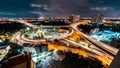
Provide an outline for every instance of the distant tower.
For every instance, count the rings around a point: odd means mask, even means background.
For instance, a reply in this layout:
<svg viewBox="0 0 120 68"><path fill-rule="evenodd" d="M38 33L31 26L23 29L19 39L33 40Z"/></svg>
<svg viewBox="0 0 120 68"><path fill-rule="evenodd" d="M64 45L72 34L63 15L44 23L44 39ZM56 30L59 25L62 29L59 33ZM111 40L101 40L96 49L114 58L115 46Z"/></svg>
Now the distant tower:
<svg viewBox="0 0 120 68"><path fill-rule="evenodd" d="M93 15L91 21L92 23L96 22L97 16L98 15Z"/></svg>
<svg viewBox="0 0 120 68"><path fill-rule="evenodd" d="M50 20L55 20L55 17L50 17Z"/></svg>
<svg viewBox="0 0 120 68"><path fill-rule="evenodd" d="M99 23L103 23L102 22L104 15L102 14L98 14L98 18L97 22Z"/></svg>
<svg viewBox="0 0 120 68"><path fill-rule="evenodd" d="M73 23L73 15L71 16L69 16L69 22L72 23Z"/></svg>
<svg viewBox="0 0 120 68"><path fill-rule="evenodd" d="M72 16L69 16L69 21L72 23L78 22L80 19L80 15L73 15L72 13Z"/></svg>
<svg viewBox="0 0 120 68"><path fill-rule="evenodd" d="M91 20L92 23L100 23L98 24L102 23L102 22L104 15L103 14L97 14L99 15L94 15Z"/></svg>
<svg viewBox="0 0 120 68"><path fill-rule="evenodd" d="M76 15L76 19L75 20L76 22L80 21L80 15Z"/></svg>

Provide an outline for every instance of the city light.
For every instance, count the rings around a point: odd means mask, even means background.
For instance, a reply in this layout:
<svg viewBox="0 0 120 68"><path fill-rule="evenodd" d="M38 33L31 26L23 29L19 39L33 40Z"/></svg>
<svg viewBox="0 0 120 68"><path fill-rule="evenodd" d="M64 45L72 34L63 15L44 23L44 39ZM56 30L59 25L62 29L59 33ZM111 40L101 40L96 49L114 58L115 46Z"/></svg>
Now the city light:
<svg viewBox="0 0 120 68"><path fill-rule="evenodd" d="M12 57L14 58L16 57L20 58L21 55L25 56L29 55L29 57L28 57L31 62L29 63L33 64L33 67L35 68L43 66L44 68L46 67L53 66L54 68L54 61L61 62L63 61L66 56L66 53L70 53L75 54L82 58L83 59L88 59L93 61L96 60L100 62L103 67L109 67L119 50L118 48L115 48L119 45L113 46L108 44L103 41L110 42L114 39L116 39L114 41L120 38L120 32L107 30L100 27L107 27L109 26L111 30L112 29L111 25L106 26L106 23L103 23L101 22L102 18L101 14L98 15L93 17L91 23L89 22L84 21L84 19L80 20L78 20L79 18L76 19L76 15L75 17L74 15L70 16L70 20L68 19L57 19L53 17L51 20L51 18L46 20L47 19L42 19L42 21L37 19L19 19L13 20L9 19L7 20L14 23L9 23L9 25L8 26L12 24L15 24L14 21L21 26L20 29L11 32L7 32L3 31L3 34L0 35L0 41L1 45L0 50L0 61L4 61L5 56L10 53L12 54L16 54ZM120 27L116 25L116 24L112 26L118 28ZM65 22L65 20L67 20L72 23ZM86 30L90 27L91 27L87 32ZM15 25L17 28L18 26L17 24L17 26ZM81 26L83 27L85 28L81 28ZM118 30L120 29L115 29ZM6 46L8 47L3 47ZM9 58L8 61L9 63Z"/></svg>

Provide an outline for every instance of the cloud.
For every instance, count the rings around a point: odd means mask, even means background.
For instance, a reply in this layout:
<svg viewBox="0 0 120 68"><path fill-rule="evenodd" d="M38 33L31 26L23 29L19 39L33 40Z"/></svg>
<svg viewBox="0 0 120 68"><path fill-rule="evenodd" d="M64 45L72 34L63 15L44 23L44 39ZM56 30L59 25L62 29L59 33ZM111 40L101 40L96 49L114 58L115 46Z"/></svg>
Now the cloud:
<svg viewBox="0 0 120 68"><path fill-rule="evenodd" d="M42 8L47 11L51 12L55 10L60 12L64 12L64 10L59 7L58 8L59 4L57 4L54 6L49 5L45 4L44 5L36 4L32 4L34 3L30 4L32 8L33 7L38 8ZM35 11L34 13L36 13ZM40 14L40 13L39 12L39 14Z"/></svg>
<svg viewBox="0 0 120 68"><path fill-rule="evenodd" d="M43 5L39 4L32 4L34 3L30 4L31 7L38 8L43 8L43 9L48 11L52 10L50 6L45 4L44 5L42 4Z"/></svg>
<svg viewBox="0 0 120 68"><path fill-rule="evenodd" d="M114 8L113 7L109 7L105 6L106 7L90 7L90 10L100 11L113 10Z"/></svg>
<svg viewBox="0 0 120 68"><path fill-rule="evenodd" d="M45 12L48 12L50 16L56 16L61 15L65 16L66 15L70 15L74 12L77 12L78 14L78 11L83 11L81 8L88 5L87 2L89 0L51 0L47 1L50 3L44 3L44 4L40 2L43 0L36 2L36 4L35 6L33 3L31 5L34 7L38 7L36 5L40 5L41 9L39 7L36 9L41 11L45 10Z"/></svg>
<svg viewBox="0 0 120 68"><path fill-rule="evenodd" d="M51 11L53 9L48 5L43 5L43 9L47 11Z"/></svg>
<svg viewBox="0 0 120 68"><path fill-rule="evenodd" d="M29 11L29 13L41 15L43 13L36 11Z"/></svg>
<svg viewBox="0 0 120 68"><path fill-rule="evenodd" d="M49 14L47 13L43 13L39 11L29 11L29 13L40 15Z"/></svg>
<svg viewBox="0 0 120 68"><path fill-rule="evenodd" d="M16 15L16 13L4 12L0 12L0 15Z"/></svg>
<svg viewBox="0 0 120 68"><path fill-rule="evenodd" d="M41 8L42 6L43 5L35 4L31 3L30 6L32 7L36 7Z"/></svg>
<svg viewBox="0 0 120 68"><path fill-rule="evenodd" d="M64 12L65 12L63 9L59 8L58 9L59 11Z"/></svg>
<svg viewBox="0 0 120 68"><path fill-rule="evenodd" d="M55 10L60 12L64 12L64 10L59 7L52 6L44 5L43 8L44 10L52 12Z"/></svg>

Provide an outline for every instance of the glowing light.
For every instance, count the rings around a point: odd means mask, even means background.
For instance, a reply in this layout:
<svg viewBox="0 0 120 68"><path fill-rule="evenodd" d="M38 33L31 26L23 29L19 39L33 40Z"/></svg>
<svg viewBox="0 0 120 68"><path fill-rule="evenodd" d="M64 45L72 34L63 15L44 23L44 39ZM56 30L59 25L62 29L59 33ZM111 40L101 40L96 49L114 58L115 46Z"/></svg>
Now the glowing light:
<svg viewBox="0 0 120 68"><path fill-rule="evenodd" d="M87 52L79 49L69 48L68 47L55 44L48 43L50 44L48 44L48 48L49 52L51 50L60 50L64 52L64 51L67 52L71 52L79 55L83 55L84 57L88 57Z"/></svg>
<svg viewBox="0 0 120 68"><path fill-rule="evenodd" d="M110 64L112 60L109 60L108 58L100 56L98 56L98 60L102 61L102 64L105 65L110 65Z"/></svg>

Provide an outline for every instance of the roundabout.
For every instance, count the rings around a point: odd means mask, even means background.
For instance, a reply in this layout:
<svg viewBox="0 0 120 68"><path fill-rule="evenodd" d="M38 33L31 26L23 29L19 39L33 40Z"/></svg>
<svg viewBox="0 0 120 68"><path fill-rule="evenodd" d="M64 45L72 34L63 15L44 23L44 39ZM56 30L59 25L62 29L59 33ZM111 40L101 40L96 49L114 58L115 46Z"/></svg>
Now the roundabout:
<svg viewBox="0 0 120 68"><path fill-rule="evenodd" d="M51 29L45 28L41 30L33 30L35 29L28 30L22 29L24 30L19 31L14 34L13 33L12 40L13 41L19 44L19 45L23 45L25 43L36 44L45 43L47 41L54 41L56 38L58 40L67 38L69 36L74 33L74 30L72 29L59 29L53 28Z"/></svg>
<svg viewBox="0 0 120 68"><path fill-rule="evenodd" d="M77 54L83 55L84 57L97 59L102 62L103 65L110 65L110 64L112 61L118 50L118 49L105 44L101 42L97 41L93 39L89 36L85 34L78 30L77 26L82 24L85 22L74 23L70 24L69 28L65 29L67 28L56 28L51 26L49 29L49 27L43 28L37 27L37 30L35 27L36 25L29 24L26 22L22 22L22 24L27 24L28 27L30 26L31 28L27 28L19 31L13 34L12 37L12 41L13 41L18 44L22 46L26 43L30 45L27 46L33 47L37 45L40 45L41 48L43 44L47 44L48 46L48 51L50 47L51 48L53 49L57 50L56 49L64 51L69 52L69 51ZM82 40L84 41L79 40L79 37L84 39ZM75 48L73 47L77 47L77 49L73 49ZM71 44L72 46L73 48L71 48ZM79 49L80 48L82 49Z"/></svg>

